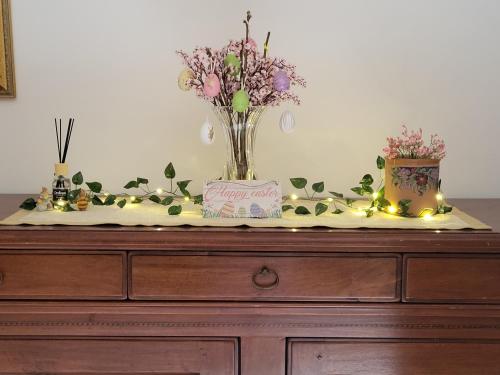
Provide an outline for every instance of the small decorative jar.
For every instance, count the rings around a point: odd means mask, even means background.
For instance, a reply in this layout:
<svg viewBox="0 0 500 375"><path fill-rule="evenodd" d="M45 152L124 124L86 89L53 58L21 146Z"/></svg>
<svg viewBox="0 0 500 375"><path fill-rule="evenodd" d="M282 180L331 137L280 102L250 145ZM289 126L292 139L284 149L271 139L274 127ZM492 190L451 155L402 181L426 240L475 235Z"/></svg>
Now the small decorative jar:
<svg viewBox="0 0 500 375"><path fill-rule="evenodd" d="M439 190L439 172L440 160L428 159L385 159L385 198L390 202L392 207L398 207L400 202L404 200L410 200L409 207L407 213L411 216L421 216L424 214L433 214L437 212L438 204L436 197Z"/></svg>

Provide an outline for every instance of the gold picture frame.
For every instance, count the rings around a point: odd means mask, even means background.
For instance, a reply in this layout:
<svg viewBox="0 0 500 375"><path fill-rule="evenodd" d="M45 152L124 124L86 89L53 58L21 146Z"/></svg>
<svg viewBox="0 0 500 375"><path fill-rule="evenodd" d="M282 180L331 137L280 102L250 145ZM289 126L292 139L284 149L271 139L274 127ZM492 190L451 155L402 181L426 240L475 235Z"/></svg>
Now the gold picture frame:
<svg viewBox="0 0 500 375"><path fill-rule="evenodd" d="M12 39L12 25L10 7L10 0L0 0L0 98L14 98L16 94L15 88L14 65Z"/></svg>

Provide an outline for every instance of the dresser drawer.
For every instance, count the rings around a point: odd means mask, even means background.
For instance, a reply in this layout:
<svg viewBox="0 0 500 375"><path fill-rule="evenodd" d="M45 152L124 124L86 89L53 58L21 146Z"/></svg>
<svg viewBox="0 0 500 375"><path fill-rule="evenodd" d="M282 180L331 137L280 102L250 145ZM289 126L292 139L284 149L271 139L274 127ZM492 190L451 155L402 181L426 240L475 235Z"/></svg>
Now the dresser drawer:
<svg viewBox="0 0 500 375"><path fill-rule="evenodd" d="M468 342L464 341L414 340L388 340L380 339L376 340L328 339L290 339L288 345L288 366L287 375L330 375L337 374L376 375L462 375L499 374L498 359L500 355L500 342L472 340Z"/></svg>
<svg viewBox="0 0 500 375"><path fill-rule="evenodd" d="M125 266L126 257L125 253L73 254L6 252L1 252L0 257L0 299L126 299Z"/></svg>
<svg viewBox="0 0 500 375"><path fill-rule="evenodd" d="M237 354L238 350L237 340L233 338L199 338L195 337L185 338L122 338L116 339L103 337L95 339L91 338L80 339L74 338L67 339L63 338L46 339L0 338L0 374L103 375L193 375L197 374L210 375L236 375L238 366Z"/></svg>
<svg viewBox="0 0 500 375"><path fill-rule="evenodd" d="M441 256L417 256L410 255L405 257L404 286L403 300L411 302L441 302L474 303L500 303L500 257L494 255L476 256L459 255Z"/></svg>
<svg viewBox="0 0 500 375"><path fill-rule="evenodd" d="M130 299L179 300L276 300L301 301L399 301L398 274L400 259L397 255L379 256L362 255L358 256L248 256L206 255L194 256L172 255L145 255L133 254L131 258Z"/></svg>

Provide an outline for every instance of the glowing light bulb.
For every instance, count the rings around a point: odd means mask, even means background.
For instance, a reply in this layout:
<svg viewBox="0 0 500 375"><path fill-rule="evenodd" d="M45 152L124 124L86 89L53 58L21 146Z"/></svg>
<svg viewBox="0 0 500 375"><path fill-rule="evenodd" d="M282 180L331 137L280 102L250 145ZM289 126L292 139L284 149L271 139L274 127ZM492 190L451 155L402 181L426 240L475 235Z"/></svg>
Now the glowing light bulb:
<svg viewBox="0 0 500 375"><path fill-rule="evenodd" d="M441 193L437 193L436 195L436 199L439 203L440 202L443 200L443 194Z"/></svg>
<svg viewBox="0 0 500 375"><path fill-rule="evenodd" d="M133 202L137 199L136 198L135 196L131 196L130 198L131 202Z"/></svg>
<svg viewBox="0 0 500 375"><path fill-rule="evenodd" d="M330 197L328 198L327 199L328 202L333 202L333 198Z"/></svg>
<svg viewBox="0 0 500 375"><path fill-rule="evenodd" d="M191 200L190 199L188 196L185 196L184 198L184 202L185 200L186 202Z"/></svg>
<svg viewBox="0 0 500 375"><path fill-rule="evenodd" d="M372 196L375 201L379 196L379 192L375 192L371 194L373 195Z"/></svg>
<svg viewBox="0 0 500 375"><path fill-rule="evenodd" d="M397 212L397 208L393 206L389 206L387 209L388 212L392 214L396 213Z"/></svg>
<svg viewBox="0 0 500 375"><path fill-rule="evenodd" d="M291 194L290 197L291 200L297 200L298 198L299 197L295 194Z"/></svg>
<svg viewBox="0 0 500 375"><path fill-rule="evenodd" d="M163 193L163 189L159 188L157 188L156 191L158 194L162 194Z"/></svg>
<svg viewBox="0 0 500 375"><path fill-rule="evenodd" d="M423 215L423 219L427 221L428 221L432 220L432 214L428 213L427 213Z"/></svg>

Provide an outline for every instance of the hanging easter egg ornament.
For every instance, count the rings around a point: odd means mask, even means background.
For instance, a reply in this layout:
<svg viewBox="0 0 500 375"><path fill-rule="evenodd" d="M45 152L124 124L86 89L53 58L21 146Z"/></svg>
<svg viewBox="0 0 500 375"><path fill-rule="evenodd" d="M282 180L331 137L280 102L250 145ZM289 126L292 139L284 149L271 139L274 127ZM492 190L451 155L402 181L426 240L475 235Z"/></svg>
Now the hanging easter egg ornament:
<svg viewBox="0 0 500 375"><path fill-rule="evenodd" d="M192 70L188 68L182 70L179 75L178 78L178 87L183 91L189 91L190 89L189 81L194 78L194 74Z"/></svg>
<svg viewBox="0 0 500 375"><path fill-rule="evenodd" d="M213 125L209 122L208 117L203 124L200 130L200 135L201 141L205 144L209 145L213 143L214 141L214 130Z"/></svg>
<svg viewBox="0 0 500 375"><path fill-rule="evenodd" d="M287 134L292 133L295 129L295 120L293 114L289 111L284 111L281 116L279 126L282 132Z"/></svg>
<svg viewBox="0 0 500 375"><path fill-rule="evenodd" d="M236 92L233 96L232 103L233 110L240 113L244 112L248 109L249 105L249 96L244 90L240 89L240 90Z"/></svg>
<svg viewBox="0 0 500 375"><path fill-rule="evenodd" d="M290 80L286 72L282 70L278 70L274 75L273 80L273 86L275 90L279 92L283 92L289 90L290 86Z"/></svg>
<svg viewBox="0 0 500 375"><path fill-rule="evenodd" d="M206 96L211 98L215 97L219 95L221 86L220 83L219 79L216 74L212 73L206 77L206 78L204 82L203 91Z"/></svg>
<svg viewBox="0 0 500 375"><path fill-rule="evenodd" d="M229 53L224 59L224 64L226 67L230 67L233 76L239 75L241 67L241 62L235 54L231 53Z"/></svg>

